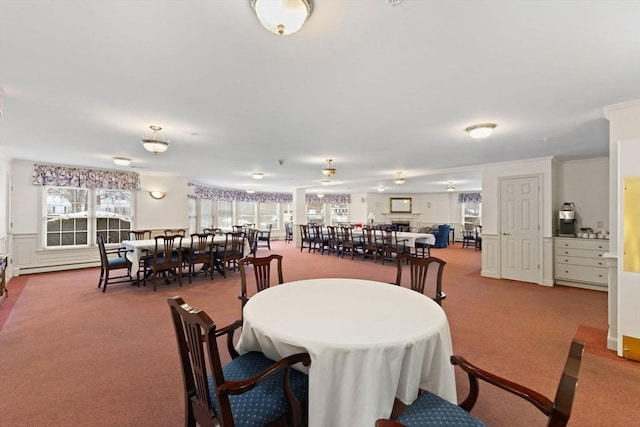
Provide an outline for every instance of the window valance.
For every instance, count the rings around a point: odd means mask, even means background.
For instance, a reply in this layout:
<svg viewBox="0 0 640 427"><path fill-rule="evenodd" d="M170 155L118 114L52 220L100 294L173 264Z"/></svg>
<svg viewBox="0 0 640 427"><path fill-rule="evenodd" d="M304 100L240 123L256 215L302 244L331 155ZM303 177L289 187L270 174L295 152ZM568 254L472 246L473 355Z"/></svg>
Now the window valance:
<svg viewBox="0 0 640 427"><path fill-rule="evenodd" d="M482 194L480 193L460 193L458 197L458 202L460 203L481 202L482 200Z"/></svg>
<svg viewBox="0 0 640 427"><path fill-rule="evenodd" d="M245 191L233 190L228 190L192 183L194 190L194 195L199 198L216 200L231 201L256 202L261 203L293 203L293 195L290 193L268 193L264 192L246 193ZM314 194L307 194L305 198L306 202L329 203L351 203L351 194L326 194L321 198Z"/></svg>
<svg viewBox="0 0 640 427"><path fill-rule="evenodd" d="M35 164L32 177L32 184L44 186L57 186L83 188L98 189L129 190L140 190L140 181L139 174L134 172L127 172L89 169L49 165L43 165Z"/></svg>

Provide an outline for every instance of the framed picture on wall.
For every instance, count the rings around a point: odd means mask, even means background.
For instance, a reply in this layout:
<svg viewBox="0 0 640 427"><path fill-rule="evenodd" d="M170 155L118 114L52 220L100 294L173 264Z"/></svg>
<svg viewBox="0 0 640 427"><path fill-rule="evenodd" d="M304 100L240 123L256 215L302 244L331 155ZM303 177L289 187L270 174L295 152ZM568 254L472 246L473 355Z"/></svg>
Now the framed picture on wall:
<svg viewBox="0 0 640 427"><path fill-rule="evenodd" d="M412 213L412 198L390 198L390 213Z"/></svg>

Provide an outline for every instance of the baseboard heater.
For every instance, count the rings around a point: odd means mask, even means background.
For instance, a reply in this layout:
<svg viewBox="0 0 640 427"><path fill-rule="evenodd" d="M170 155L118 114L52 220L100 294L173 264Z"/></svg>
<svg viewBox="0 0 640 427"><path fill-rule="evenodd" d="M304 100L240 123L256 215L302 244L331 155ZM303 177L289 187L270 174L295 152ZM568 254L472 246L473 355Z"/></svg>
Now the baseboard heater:
<svg viewBox="0 0 640 427"><path fill-rule="evenodd" d="M19 267L17 271L13 271L16 276L39 273L58 271L87 268L98 267L100 266L100 262L92 261L91 262L71 263L63 264L41 265L37 266Z"/></svg>

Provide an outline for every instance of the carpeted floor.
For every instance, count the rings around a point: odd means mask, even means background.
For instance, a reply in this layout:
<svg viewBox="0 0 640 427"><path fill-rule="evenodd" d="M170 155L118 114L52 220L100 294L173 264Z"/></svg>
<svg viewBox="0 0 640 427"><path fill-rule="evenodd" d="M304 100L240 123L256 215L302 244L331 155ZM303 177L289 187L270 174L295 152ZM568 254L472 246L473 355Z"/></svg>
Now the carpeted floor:
<svg viewBox="0 0 640 427"><path fill-rule="evenodd" d="M174 284L160 286L155 294L150 288L114 285L104 294L96 288L99 271L92 269L40 274L14 278L9 284L9 298L0 307L0 426L177 426L183 423L182 383L175 341L166 300L170 296L179 294L191 305L206 310L220 326L239 318L239 273L232 273L225 279L216 274L214 281L201 277L181 288ZM607 321L607 293L560 286L551 288L525 283L480 277L480 253L458 245L433 251L432 255L446 259L444 287L448 296L443 305L450 323L454 351L477 365L535 389L552 398L572 338L577 335L587 343L570 426L638 426L640 411L636 396L640 395L640 363L622 360L605 348ZM395 266L304 252L284 242L272 242L272 252L284 255L285 281L319 277L349 277L391 282L395 280ZM529 405L488 386L481 386L481 397L473 412L491 426L521 426L544 425L545 417ZM457 371L459 397L466 390L465 378ZM269 252L265 249L260 249L258 256Z"/></svg>

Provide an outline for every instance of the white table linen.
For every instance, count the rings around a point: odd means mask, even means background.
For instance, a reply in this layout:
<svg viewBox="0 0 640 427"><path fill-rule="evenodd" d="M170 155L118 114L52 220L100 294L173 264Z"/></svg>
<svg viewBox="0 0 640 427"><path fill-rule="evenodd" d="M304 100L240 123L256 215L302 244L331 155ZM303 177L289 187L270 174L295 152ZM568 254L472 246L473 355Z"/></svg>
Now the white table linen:
<svg viewBox="0 0 640 427"><path fill-rule="evenodd" d="M397 232L397 239L402 240L406 239L406 246L408 247L415 248L415 244L418 239L423 243L426 243L430 245L435 245L435 236L430 233L399 232ZM353 238L364 236L362 231L353 231Z"/></svg>
<svg viewBox="0 0 640 427"><path fill-rule="evenodd" d="M142 240L124 240L120 243L127 251L126 256L132 263L133 266L138 266L140 258L143 256L145 251L155 251L155 239L144 239ZM190 248L191 244L191 237L183 237L182 242L182 248ZM225 236L215 235L213 242L224 245L225 241ZM245 238L245 254L249 254L249 247Z"/></svg>
<svg viewBox="0 0 640 427"><path fill-rule="evenodd" d="M455 376L449 357L453 353L447 318L442 308L428 297L408 289L386 283L353 279L307 279L272 287L251 297L243 312L244 324L237 348L239 352L261 351L274 360L300 352L309 352L312 360L309 370L309 427L373 426L376 419L390 416L395 396L407 405L416 399L419 388L429 390L452 402L456 403Z"/></svg>

